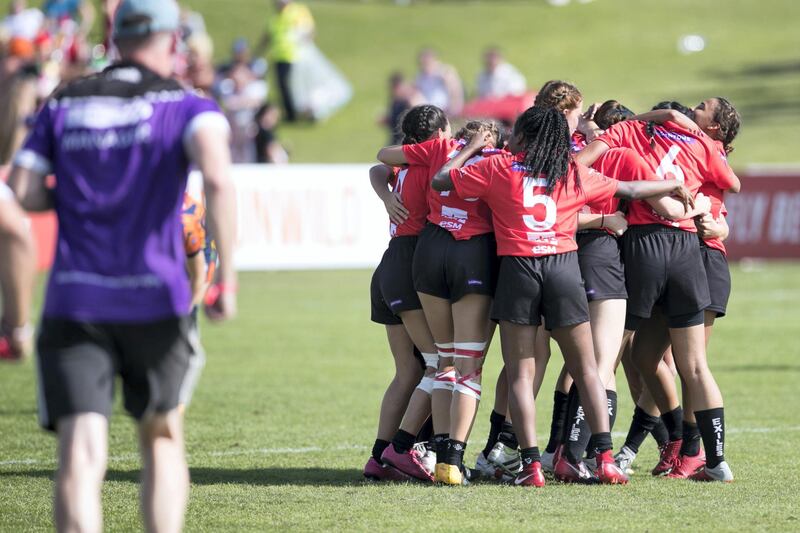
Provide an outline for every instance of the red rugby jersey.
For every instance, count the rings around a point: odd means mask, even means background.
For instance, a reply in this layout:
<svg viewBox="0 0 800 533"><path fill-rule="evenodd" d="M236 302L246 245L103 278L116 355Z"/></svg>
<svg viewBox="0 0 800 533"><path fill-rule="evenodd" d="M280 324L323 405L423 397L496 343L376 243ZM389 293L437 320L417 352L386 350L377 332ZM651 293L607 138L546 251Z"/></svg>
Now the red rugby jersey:
<svg viewBox="0 0 800 533"><path fill-rule="evenodd" d="M724 192L720 188L715 185L707 182L699 191L709 197L711 201L711 214L714 220L718 221L723 217L727 215L727 211L723 202ZM727 251L723 241L719 238L712 238L703 240L708 247L718 250L727 255Z"/></svg>
<svg viewBox="0 0 800 533"><path fill-rule="evenodd" d="M642 181L659 179L649 167L636 152L629 148L614 148L607 151L593 163L592 168L601 174L622 181ZM582 212L598 214L614 214L619 208L619 198L612 197L607 203L599 207L586 206ZM630 203L645 203L639 201Z"/></svg>
<svg viewBox="0 0 800 533"><path fill-rule="evenodd" d="M408 218L402 224L398 225L390 221L390 237L407 236L417 236L423 228L428 214L428 194L430 187L430 180L427 168L416 166L395 167L390 182L392 190L398 193L404 206L408 211Z"/></svg>
<svg viewBox="0 0 800 533"><path fill-rule="evenodd" d="M724 155L706 134L689 131L672 122L668 122L663 125L655 125L652 140L646 131L646 121L624 121L614 125L597 139L612 148L625 147L630 148L640 155L657 177L663 179L678 179L695 195L705 182L713 183L722 190L730 189L735 180L735 176ZM689 219L673 222L661 217L643 202L639 202L639 207L630 211L628 215L629 225L658 224L673 226L689 232L697 232L693 222ZM656 146L651 148L651 140Z"/></svg>
<svg viewBox="0 0 800 533"><path fill-rule="evenodd" d="M506 152L495 157L487 158L471 166L452 170L450 176L459 195L483 198L492 210L499 255L538 257L569 252L578 249L574 238L577 228L577 213L587 204L602 206L616 193L618 182L577 163L570 164L566 184L557 186L550 197L546 193L546 179L529 177L520 155L514 156ZM576 177L580 178L581 188L576 186Z"/></svg>
<svg viewBox="0 0 800 533"><path fill-rule="evenodd" d="M449 231L456 240L464 240L479 235L493 232L491 213L486 203L477 198L461 197L453 191L438 192L429 187L428 198L428 215L427 220ZM452 139L433 139L422 143L402 146L409 165L425 167L428 171L427 178L429 183L435 173L448 161L457 155L466 143ZM484 158L483 154L472 158L464 166L468 166ZM486 150L486 156L501 152L498 150Z"/></svg>

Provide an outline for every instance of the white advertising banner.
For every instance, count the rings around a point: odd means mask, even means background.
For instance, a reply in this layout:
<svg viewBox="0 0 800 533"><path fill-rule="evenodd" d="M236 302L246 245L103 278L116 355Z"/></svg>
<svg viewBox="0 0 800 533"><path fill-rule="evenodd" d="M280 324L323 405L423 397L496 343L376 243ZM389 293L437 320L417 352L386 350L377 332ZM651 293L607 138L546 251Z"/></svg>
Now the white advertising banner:
<svg viewBox="0 0 800 533"><path fill-rule="evenodd" d="M373 267L378 264L389 240L389 220L381 202L374 193L369 182L369 164L294 164L290 165L236 165L233 170L233 178L237 189L239 230L235 259L236 269L245 270L327 269ZM200 187L199 176L194 174L188 190L193 193Z"/></svg>

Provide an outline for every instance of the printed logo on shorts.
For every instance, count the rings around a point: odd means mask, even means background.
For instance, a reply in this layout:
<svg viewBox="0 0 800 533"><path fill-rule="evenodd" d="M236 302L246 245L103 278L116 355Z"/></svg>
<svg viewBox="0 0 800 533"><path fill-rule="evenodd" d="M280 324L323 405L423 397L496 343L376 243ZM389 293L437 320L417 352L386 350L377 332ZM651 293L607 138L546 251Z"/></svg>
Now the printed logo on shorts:
<svg viewBox="0 0 800 533"><path fill-rule="evenodd" d="M393 307L398 305L402 303L403 300L401 299L396 299L398 300L391 301L389 304L390 307Z"/></svg>
<svg viewBox="0 0 800 533"><path fill-rule="evenodd" d="M483 284L483 280L471 279L467 281L467 284L470 286L482 286Z"/></svg>

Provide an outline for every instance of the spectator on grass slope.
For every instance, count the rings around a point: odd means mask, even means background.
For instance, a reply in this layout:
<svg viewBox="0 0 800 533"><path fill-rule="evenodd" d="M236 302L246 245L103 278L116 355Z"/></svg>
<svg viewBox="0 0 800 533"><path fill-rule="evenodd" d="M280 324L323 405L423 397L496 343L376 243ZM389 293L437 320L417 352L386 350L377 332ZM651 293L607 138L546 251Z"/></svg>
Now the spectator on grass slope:
<svg viewBox="0 0 800 533"><path fill-rule="evenodd" d="M445 111L448 115L457 116L461 113L464 103L464 91L462 82L456 70L453 66L440 62L435 51L428 47L420 51L418 58L419 72L416 78L415 85L425 99L426 103L434 105Z"/></svg>
<svg viewBox="0 0 800 533"><path fill-rule="evenodd" d="M509 95L514 96L523 94L526 89L526 79L517 68L505 61L500 50L495 47L489 47L484 54L484 69L477 78L477 98L501 98Z"/></svg>
<svg viewBox="0 0 800 533"><path fill-rule="evenodd" d="M267 93L267 86L263 79L257 78L247 64L237 64L230 71L227 78L221 81L219 85L220 102L231 127L231 144L232 162L237 163L252 163L256 161L254 139L256 134L255 119L256 112L266 99Z"/></svg>
<svg viewBox="0 0 800 533"><path fill-rule="evenodd" d="M289 162L288 154L277 138L275 132L280 120L280 110L274 105L268 102L259 108L255 116L255 123L257 130L255 137L256 163L284 164Z"/></svg>
<svg viewBox="0 0 800 533"><path fill-rule="evenodd" d="M277 80L283 103L285 119L289 122L294 122L297 117L297 113L289 84L292 68L298 57L299 49L304 42L313 40L315 27L313 17L305 5L289 0L275 0L275 14L271 18L268 29L263 36L257 48L258 56L269 46L271 58L276 70Z"/></svg>

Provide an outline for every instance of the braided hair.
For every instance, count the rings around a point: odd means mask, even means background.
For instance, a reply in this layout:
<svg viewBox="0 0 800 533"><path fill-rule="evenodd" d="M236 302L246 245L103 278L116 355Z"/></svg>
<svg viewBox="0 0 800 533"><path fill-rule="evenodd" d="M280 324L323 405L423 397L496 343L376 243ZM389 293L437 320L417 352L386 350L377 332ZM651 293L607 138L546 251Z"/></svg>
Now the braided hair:
<svg viewBox="0 0 800 533"><path fill-rule="evenodd" d="M522 148L525 154L524 163L529 177L542 177L547 180L546 190L548 195L552 194L558 184L566 184L570 164L574 164L571 159L571 151L569 128L566 118L562 112L552 107L532 106L516 119L514 130L514 134L520 136ZM576 174L576 187L580 189L580 181Z"/></svg>
<svg viewBox="0 0 800 533"><path fill-rule="evenodd" d="M559 80L552 80L545 83L541 88L537 94L533 106L554 108L562 112L576 108L582 102L583 98L581 93L576 86L570 83Z"/></svg>
<svg viewBox="0 0 800 533"><path fill-rule="evenodd" d="M448 120L443 110L433 105L425 104L413 107L404 113L401 120L400 127L403 138L403 144L414 144L423 142L429 139L438 130L445 130L448 124Z"/></svg>
<svg viewBox="0 0 800 533"><path fill-rule="evenodd" d="M738 112L728 99L721 97L716 97L718 105L714 115L714 119L719 125L720 140L722 143L726 153L730 154L734 149L731 144L737 135L741 124L741 118Z"/></svg>
<svg viewBox="0 0 800 533"><path fill-rule="evenodd" d="M593 118L598 127L604 130L619 122L629 119L635 115L631 110L616 100L606 100L596 111Z"/></svg>

